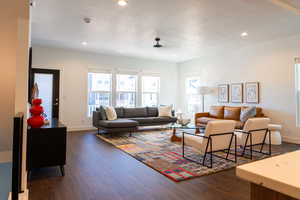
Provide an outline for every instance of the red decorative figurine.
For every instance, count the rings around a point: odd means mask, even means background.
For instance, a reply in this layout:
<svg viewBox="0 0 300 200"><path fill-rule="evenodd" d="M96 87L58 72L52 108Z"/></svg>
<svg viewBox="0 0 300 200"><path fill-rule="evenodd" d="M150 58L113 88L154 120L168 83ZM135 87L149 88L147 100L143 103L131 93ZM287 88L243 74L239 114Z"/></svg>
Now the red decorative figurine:
<svg viewBox="0 0 300 200"><path fill-rule="evenodd" d="M41 115L44 111L42 106L40 106L42 103L42 99L37 98L32 100L32 107L30 109L31 116L27 121L28 125L32 127L33 128L39 128L43 126L44 124L44 117Z"/></svg>

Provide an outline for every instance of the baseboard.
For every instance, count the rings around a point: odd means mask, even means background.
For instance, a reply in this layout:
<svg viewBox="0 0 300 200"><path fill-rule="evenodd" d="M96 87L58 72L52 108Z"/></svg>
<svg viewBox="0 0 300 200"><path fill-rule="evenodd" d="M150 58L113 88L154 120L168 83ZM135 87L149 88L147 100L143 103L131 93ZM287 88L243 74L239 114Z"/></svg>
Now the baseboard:
<svg viewBox="0 0 300 200"><path fill-rule="evenodd" d="M300 138L299 137L295 137L283 136L282 138L284 142L298 144L300 144Z"/></svg>
<svg viewBox="0 0 300 200"><path fill-rule="evenodd" d="M19 200L29 200L29 191L27 188L24 192L19 194ZM8 199L9 200L11 200L11 194L10 192Z"/></svg>
<svg viewBox="0 0 300 200"><path fill-rule="evenodd" d="M80 131L96 131L97 129L93 127L89 126L70 126L72 127L67 127L67 131L69 132Z"/></svg>
<svg viewBox="0 0 300 200"><path fill-rule="evenodd" d="M12 162L12 151L0 151L0 163L3 163Z"/></svg>

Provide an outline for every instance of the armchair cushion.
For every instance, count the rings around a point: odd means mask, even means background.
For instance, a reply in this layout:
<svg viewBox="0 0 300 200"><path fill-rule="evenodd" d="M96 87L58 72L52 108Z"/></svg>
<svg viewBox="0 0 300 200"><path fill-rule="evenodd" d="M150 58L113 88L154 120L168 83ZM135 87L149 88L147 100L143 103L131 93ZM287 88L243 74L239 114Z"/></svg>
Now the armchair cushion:
<svg viewBox="0 0 300 200"><path fill-rule="evenodd" d="M220 119L223 119L224 117L224 106L211 106L209 112L209 117Z"/></svg>
<svg viewBox="0 0 300 200"><path fill-rule="evenodd" d="M216 120L214 121L210 121L207 125L204 136L206 136L205 137L190 135L185 134L184 139L184 144L191 146L202 153L205 152L208 141L208 137L212 136L211 137L212 145L212 151L216 151L230 148L230 142L233 134L229 134L234 132L235 124L236 122L232 120ZM225 134L223 135L217 135L217 136L214 134ZM208 148L207 152L210 152L210 148Z"/></svg>
<svg viewBox="0 0 300 200"><path fill-rule="evenodd" d="M252 130L267 129L268 129L268 124L270 123L270 119L268 118L250 118L252 119L248 119L244 126L243 131L245 132L249 132L253 131L252 134L252 143L253 145L257 144L261 144L263 142L266 131L267 130L255 131ZM247 138L247 134L245 133L236 132L235 134L237 135L238 143L239 145L250 145L250 139L248 139L247 144L246 143Z"/></svg>

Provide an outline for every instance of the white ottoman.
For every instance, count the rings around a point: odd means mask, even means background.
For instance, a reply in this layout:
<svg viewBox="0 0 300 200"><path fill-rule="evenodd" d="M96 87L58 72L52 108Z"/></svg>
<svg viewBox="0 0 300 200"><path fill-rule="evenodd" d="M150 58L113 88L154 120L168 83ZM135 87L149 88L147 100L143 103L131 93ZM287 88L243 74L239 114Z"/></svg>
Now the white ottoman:
<svg viewBox="0 0 300 200"><path fill-rule="evenodd" d="M268 127L271 132L271 141L272 145L281 145L282 143L281 131L282 127L281 125L273 124L269 124ZM267 135L266 139L266 143L269 144L269 136Z"/></svg>

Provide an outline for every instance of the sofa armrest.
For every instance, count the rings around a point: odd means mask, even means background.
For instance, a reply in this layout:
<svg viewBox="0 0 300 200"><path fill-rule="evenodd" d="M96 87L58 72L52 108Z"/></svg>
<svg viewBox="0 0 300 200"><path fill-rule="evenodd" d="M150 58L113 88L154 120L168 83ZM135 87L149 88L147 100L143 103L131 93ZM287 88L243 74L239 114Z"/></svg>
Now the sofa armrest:
<svg viewBox="0 0 300 200"><path fill-rule="evenodd" d="M92 119L93 125L94 127L98 128L99 126L99 122L101 119L101 115L99 111L93 111Z"/></svg>
<svg viewBox="0 0 300 200"><path fill-rule="evenodd" d="M209 117L209 112L204 112L202 113L196 113L195 116L195 124L197 124L197 119L203 117Z"/></svg>

